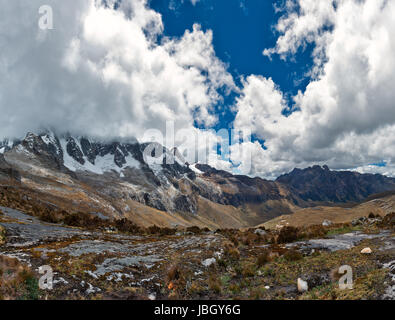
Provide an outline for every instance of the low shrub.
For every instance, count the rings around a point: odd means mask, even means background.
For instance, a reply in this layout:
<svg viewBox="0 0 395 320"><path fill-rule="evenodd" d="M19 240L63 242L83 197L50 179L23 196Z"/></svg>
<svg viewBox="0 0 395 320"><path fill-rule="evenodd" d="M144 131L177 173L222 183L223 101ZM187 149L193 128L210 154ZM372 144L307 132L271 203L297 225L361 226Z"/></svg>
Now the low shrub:
<svg viewBox="0 0 395 320"><path fill-rule="evenodd" d="M134 234L137 234L142 232L142 229L135 224L129 220L125 218L117 220L114 223L115 228L121 232L126 232Z"/></svg>
<svg viewBox="0 0 395 320"><path fill-rule="evenodd" d="M196 226L193 226L189 227L185 230L188 232L190 232L194 234L198 234L197 235L202 233L203 231L203 230Z"/></svg>
<svg viewBox="0 0 395 320"><path fill-rule="evenodd" d="M205 291L205 290L197 281L193 281L190 286L188 290L191 295L195 295L195 294L199 295Z"/></svg>
<svg viewBox="0 0 395 320"><path fill-rule="evenodd" d="M234 245L230 243L226 243L224 249L224 254L229 260L236 261L240 259L240 253L238 249L233 246Z"/></svg>
<svg viewBox="0 0 395 320"><path fill-rule="evenodd" d="M298 251L294 249L292 249L287 251L286 251L284 255L282 256L288 261L297 261L302 259L303 257L303 255Z"/></svg>
<svg viewBox="0 0 395 320"><path fill-rule="evenodd" d="M243 265L242 272L243 273L241 273L243 277L253 277L255 274L255 268L253 264L248 263L248 264Z"/></svg>
<svg viewBox="0 0 395 320"><path fill-rule="evenodd" d="M168 270L166 276L166 280L168 283L172 281L178 280L180 279L182 274L181 269L178 264L173 264Z"/></svg>
<svg viewBox="0 0 395 320"><path fill-rule="evenodd" d="M147 229L148 233L151 234L159 234L160 232L160 228L156 225L152 225L154 226L149 226Z"/></svg>
<svg viewBox="0 0 395 320"><path fill-rule="evenodd" d="M271 261L270 251L268 250L264 250L257 258L256 264L259 268L263 266L267 263Z"/></svg>
<svg viewBox="0 0 395 320"><path fill-rule="evenodd" d="M210 290L218 294L221 293L222 289L221 288L221 284L217 276L215 275L210 275L209 279L208 280L208 286Z"/></svg>
<svg viewBox="0 0 395 320"><path fill-rule="evenodd" d="M276 242L279 244L285 243L289 243L294 241L298 239L299 232L298 228L290 226L284 226L280 231L278 235L277 240Z"/></svg>

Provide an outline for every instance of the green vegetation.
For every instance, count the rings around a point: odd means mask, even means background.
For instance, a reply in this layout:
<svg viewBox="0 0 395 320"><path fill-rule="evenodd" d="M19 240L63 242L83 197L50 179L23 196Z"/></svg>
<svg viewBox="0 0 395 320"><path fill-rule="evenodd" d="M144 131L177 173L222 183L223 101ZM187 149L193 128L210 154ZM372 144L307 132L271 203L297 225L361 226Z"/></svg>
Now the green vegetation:
<svg viewBox="0 0 395 320"><path fill-rule="evenodd" d="M25 287L25 293L23 294L21 299L24 300L38 300L40 296L40 292L38 282L38 280L31 275L27 277L24 283Z"/></svg>
<svg viewBox="0 0 395 320"><path fill-rule="evenodd" d="M338 234L344 234L362 230L362 228L363 227L359 226L346 225L339 228L333 229L332 229L327 232L327 236L330 236Z"/></svg>

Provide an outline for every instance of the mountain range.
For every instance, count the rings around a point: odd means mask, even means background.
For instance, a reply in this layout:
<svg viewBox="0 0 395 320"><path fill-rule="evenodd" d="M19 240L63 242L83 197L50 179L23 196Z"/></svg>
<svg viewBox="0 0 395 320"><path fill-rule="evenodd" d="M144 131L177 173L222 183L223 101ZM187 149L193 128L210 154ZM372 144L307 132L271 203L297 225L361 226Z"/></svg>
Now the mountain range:
<svg viewBox="0 0 395 320"><path fill-rule="evenodd" d="M237 228L255 226L282 215L290 214L301 209L322 205L331 206L356 204L375 194L395 190L395 179L377 174L364 174L348 171L332 171L326 166L315 166L304 169L296 169L271 181L260 178L233 174L219 170L205 164L188 164L177 149L170 150L158 145L164 156L162 163L153 164L145 159L144 154L148 144L132 139L125 141L104 141L68 134L58 135L51 131L47 130L39 134L29 133L22 140L5 140L0 143L0 186L16 188L20 192L34 198L47 205L74 212L85 212L105 218L126 218L141 226L157 225L169 227L197 225L212 228Z"/></svg>

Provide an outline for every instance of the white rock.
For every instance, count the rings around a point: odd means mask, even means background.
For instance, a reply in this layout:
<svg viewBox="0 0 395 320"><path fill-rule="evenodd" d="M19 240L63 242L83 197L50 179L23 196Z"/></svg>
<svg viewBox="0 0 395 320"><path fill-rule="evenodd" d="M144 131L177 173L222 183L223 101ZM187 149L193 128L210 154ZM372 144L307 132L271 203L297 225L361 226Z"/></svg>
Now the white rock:
<svg viewBox="0 0 395 320"><path fill-rule="evenodd" d="M215 252L214 255L216 258L221 258L222 256L222 252L218 251L219 252Z"/></svg>
<svg viewBox="0 0 395 320"><path fill-rule="evenodd" d="M263 236L266 235L266 231L265 231L261 229L256 229L255 231L255 235L256 234Z"/></svg>
<svg viewBox="0 0 395 320"><path fill-rule="evenodd" d="M86 291L86 294L90 294L94 293L101 292L101 289L100 288L96 288L92 285L89 283L87 283L89 287Z"/></svg>
<svg viewBox="0 0 395 320"><path fill-rule="evenodd" d="M297 283L298 291L300 292L304 292L308 291L308 283L300 278L298 278Z"/></svg>
<svg viewBox="0 0 395 320"><path fill-rule="evenodd" d="M362 255L363 254L371 254L372 252L371 248L368 247L361 250Z"/></svg>
<svg viewBox="0 0 395 320"><path fill-rule="evenodd" d="M328 220L324 220L322 224L322 226L326 226L324 227L331 226L333 224L332 221Z"/></svg>
<svg viewBox="0 0 395 320"><path fill-rule="evenodd" d="M83 271L92 277L96 279L98 279L98 276L94 273L92 271L88 270L89 271Z"/></svg>
<svg viewBox="0 0 395 320"><path fill-rule="evenodd" d="M216 259L214 258L211 258L204 260L202 263L203 266L208 267L216 262Z"/></svg>
<svg viewBox="0 0 395 320"><path fill-rule="evenodd" d="M153 301L156 300L156 294L152 293L154 294L151 294L148 296L149 300Z"/></svg>

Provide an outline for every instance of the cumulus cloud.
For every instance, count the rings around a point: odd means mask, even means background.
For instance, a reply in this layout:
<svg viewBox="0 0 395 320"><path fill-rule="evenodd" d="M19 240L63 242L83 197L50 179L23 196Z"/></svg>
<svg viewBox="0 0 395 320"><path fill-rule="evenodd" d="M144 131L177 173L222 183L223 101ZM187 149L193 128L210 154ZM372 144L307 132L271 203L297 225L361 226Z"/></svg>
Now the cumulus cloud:
<svg viewBox="0 0 395 320"><path fill-rule="evenodd" d="M316 57L322 46L322 40L327 34L324 30L333 26L334 21L336 14L335 5L337 1L329 0L320 1L308 0L303 0L297 1L291 0L287 0L283 8L278 8L277 11L286 13L280 18L274 29L281 34L277 41L275 48L265 49L263 55L270 56L273 54L279 54L284 61L288 56L296 53L301 47L305 47L309 43L315 43L316 47Z"/></svg>
<svg viewBox="0 0 395 320"><path fill-rule="evenodd" d="M38 28L39 12L42 1L38 0L25 1L21 0L10 1L0 0L2 9L0 13L0 122L0 136L21 136L28 130L50 126L58 130L105 137L128 136L141 137L147 129L154 128L163 131L168 120L174 121L177 129L188 128L192 130L195 122L210 126L217 121L212 109L222 98L217 92L218 89L232 90L234 86L232 77L226 70L226 66L216 57L212 44L212 31L203 31L197 24L180 38L162 38L164 29L160 14L149 8L146 0L101 1L95 0L75 0L71 2L51 0L46 2L53 10L54 30L42 30Z"/></svg>
<svg viewBox="0 0 395 320"><path fill-rule="evenodd" d="M313 53L314 65L311 73L312 79L306 90L293 97L293 106L296 111L287 117L280 112L285 108L283 96L270 79L252 75L245 80L241 96L236 105L238 112L235 122L235 127L242 127L251 122L255 134L265 141L266 150L260 151L260 155L252 159L258 163L265 163L266 167L258 165L256 174L264 176L275 176L296 166L303 167L313 164L329 164L333 169L350 168L360 168L360 170L381 171L395 176L394 161L395 157L393 133L395 129L395 39L394 35L395 25L395 2L383 0L371 1L347 0L331 1L287 0L284 15L279 21L275 28L280 34L275 48L264 50L265 55L279 54L283 59L291 58L308 43L314 44L316 48ZM387 161L387 167L368 166L383 160Z"/></svg>
<svg viewBox="0 0 395 320"><path fill-rule="evenodd" d="M161 15L148 7L147 0L105 0L75 0L71 2L47 0L54 13L54 30L42 30L38 28L40 0L15 0L11 2L0 0L0 114L0 136L20 136L39 127L52 127L58 130L103 137L137 137L141 141L149 127L163 133L169 120L174 122L176 131L183 129L182 134L177 134L175 143L191 162L198 158L222 169L231 170L235 164L237 172L271 178L297 167L304 167L314 164L326 164L335 169L354 169L365 172L381 172L395 176L395 36L395 2L386 0L369 1L353 0L287 0L275 29L279 36L275 46L264 50L266 56L279 55L283 60L291 59L308 44L314 45L313 57L314 65L310 72L311 80L304 92L300 92L289 101L272 79L257 75L243 76L240 88L236 88L225 64L216 57L212 42L213 34L196 25L179 38L165 38ZM234 106L237 114L233 123L235 130L249 130L264 142L264 146L257 141L245 141L232 145L229 158L214 154L205 159L206 149L215 150L215 143L223 141L216 133L195 128L196 123L207 128L218 122L214 107L224 99L219 92L233 91L239 93ZM384 168L371 164L383 161L387 164ZM292 109L285 112L291 101Z"/></svg>

